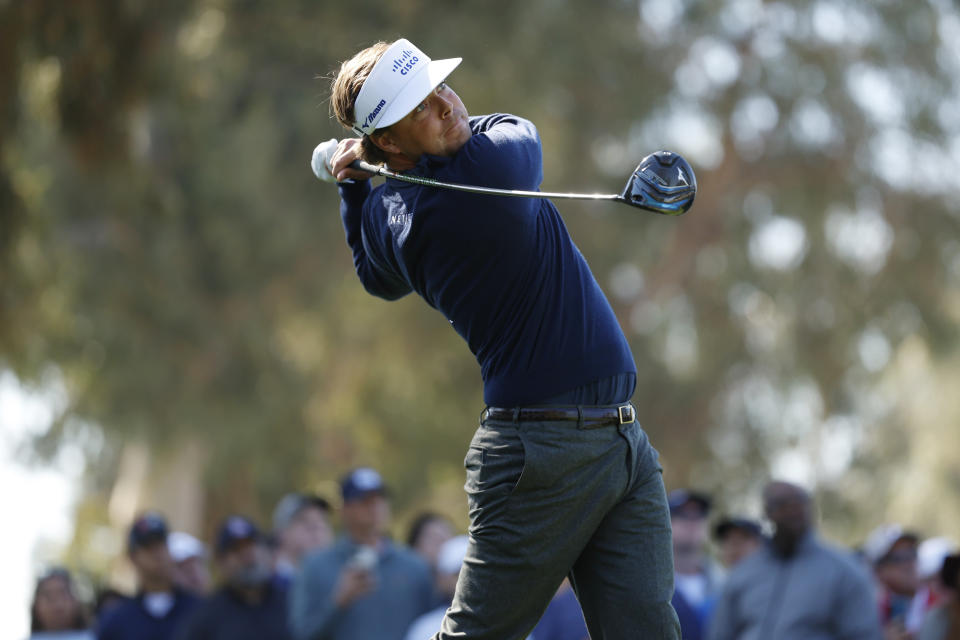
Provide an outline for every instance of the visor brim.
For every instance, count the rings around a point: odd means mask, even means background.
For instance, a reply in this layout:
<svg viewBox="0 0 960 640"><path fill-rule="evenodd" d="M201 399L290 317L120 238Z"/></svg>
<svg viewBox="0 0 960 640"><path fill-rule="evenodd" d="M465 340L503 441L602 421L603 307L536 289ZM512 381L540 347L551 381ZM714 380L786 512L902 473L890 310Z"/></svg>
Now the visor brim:
<svg viewBox="0 0 960 640"><path fill-rule="evenodd" d="M433 60L423 69L412 78L399 94L393 99L376 126L379 129L391 126L402 119L418 105L461 63L462 57L439 60Z"/></svg>

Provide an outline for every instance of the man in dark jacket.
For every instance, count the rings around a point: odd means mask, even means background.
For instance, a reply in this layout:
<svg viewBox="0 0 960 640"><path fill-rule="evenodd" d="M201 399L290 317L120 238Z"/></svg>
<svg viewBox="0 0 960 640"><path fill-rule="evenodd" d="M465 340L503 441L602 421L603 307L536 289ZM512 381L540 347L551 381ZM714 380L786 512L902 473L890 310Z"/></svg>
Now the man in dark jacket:
<svg viewBox="0 0 960 640"><path fill-rule="evenodd" d="M167 640L173 637L178 627L199 602L196 597L176 587L173 578L173 562L170 555L167 542L168 528L162 516L156 513L147 513L137 519L131 527L128 538L128 554L137 574L139 592L136 596L111 608L99 622L98 640Z"/></svg>
<svg viewBox="0 0 960 640"><path fill-rule="evenodd" d="M708 532L707 523L712 502L710 496L704 493L682 489L675 489L668 494L668 503L670 508L673 538L675 591L672 602L679 618L683 640L704 640L708 622L723 582L723 573L707 552Z"/></svg>
<svg viewBox="0 0 960 640"><path fill-rule="evenodd" d="M222 524L216 545L217 561L223 581L222 587L194 611L178 635L178 640L286 640L291 637L288 630L286 588L274 578L270 552L255 524L243 516L231 516Z"/></svg>

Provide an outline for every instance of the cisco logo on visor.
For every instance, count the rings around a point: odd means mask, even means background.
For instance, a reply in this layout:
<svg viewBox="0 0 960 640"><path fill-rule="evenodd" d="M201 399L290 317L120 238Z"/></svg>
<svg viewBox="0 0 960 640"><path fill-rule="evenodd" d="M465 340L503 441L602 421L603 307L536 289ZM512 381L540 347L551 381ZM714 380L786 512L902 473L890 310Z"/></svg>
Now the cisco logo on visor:
<svg viewBox="0 0 960 640"><path fill-rule="evenodd" d="M434 61L422 51L406 39L399 39L389 47L374 66L360 91L354 104L354 111L358 118L353 127L354 131L361 135L369 134L379 128L390 126L403 118L426 97L462 60L457 58Z"/></svg>
<svg viewBox="0 0 960 640"><path fill-rule="evenodd" d="M400 58L394 60L391 70L395 73L399 71L400 75L407 75L420 59L418 56L414 55L413 51L409 50L404 50Z"/></svg>

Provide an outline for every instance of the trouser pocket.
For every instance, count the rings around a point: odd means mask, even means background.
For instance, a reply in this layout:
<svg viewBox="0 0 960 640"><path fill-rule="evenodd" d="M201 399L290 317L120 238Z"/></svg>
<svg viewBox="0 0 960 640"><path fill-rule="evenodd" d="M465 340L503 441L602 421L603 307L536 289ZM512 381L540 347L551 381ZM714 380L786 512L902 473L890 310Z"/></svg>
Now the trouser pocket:
<svg viewBox="0 0 960 640"><path fill-rule="evenodd" d="M499 429L480 426L465 456L464 464L466 475L465 490L469 496L508 496L516 490L524 473L526 458L526 452L523 439L518 430L511 428Z"/></svg>

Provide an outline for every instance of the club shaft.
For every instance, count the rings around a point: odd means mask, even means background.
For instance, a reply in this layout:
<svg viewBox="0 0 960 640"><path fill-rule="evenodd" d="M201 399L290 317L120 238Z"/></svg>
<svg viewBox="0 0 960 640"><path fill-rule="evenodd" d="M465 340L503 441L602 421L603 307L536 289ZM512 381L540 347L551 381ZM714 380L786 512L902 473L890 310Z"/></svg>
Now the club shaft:
<svg viewBox="0 0 960 640"><path fill-rule="evenodd" d="M356 160L350 165L354 168L381 176L416 184L480 194L509 196L516 197L563 199L598 200L616 201L622 198L616 194L588 194L548 192L502 189L452 183L447 183L431 179L397 173L382 166L371 164L360 160Z"/></svg>

